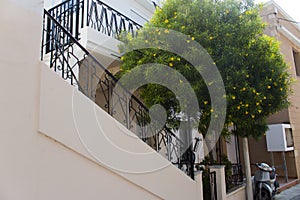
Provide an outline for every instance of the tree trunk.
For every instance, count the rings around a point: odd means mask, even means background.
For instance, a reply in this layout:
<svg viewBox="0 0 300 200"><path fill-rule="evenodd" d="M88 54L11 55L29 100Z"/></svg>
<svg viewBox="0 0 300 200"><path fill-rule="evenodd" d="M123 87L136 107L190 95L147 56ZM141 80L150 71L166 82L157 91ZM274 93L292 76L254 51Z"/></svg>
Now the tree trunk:
<svg viewBox="0 0 300 200"><path fill-rule="evenodd" d="M247 136L246 138L245 136L243 139L243 148L244 162L246 178L246 188L247 200L253 200L253 192L252 188L251 173L249 153L248 140Z"/></svg>

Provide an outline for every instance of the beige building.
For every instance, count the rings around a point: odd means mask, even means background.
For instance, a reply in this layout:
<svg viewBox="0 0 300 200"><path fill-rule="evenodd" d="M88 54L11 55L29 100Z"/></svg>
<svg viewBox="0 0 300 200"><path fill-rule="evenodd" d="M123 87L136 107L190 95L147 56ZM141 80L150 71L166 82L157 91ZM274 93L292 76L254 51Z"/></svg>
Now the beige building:
<svg viewBox="0 0 300 200"><path fill-rule="evenodd" d="M293 86L293 93L290 97L291 104L288 109L286 109L268 118L268 123L270 125L270 131L258 141L249 137L250 159L251 164L262 162L267 163L276 167L278 175L284 177L287 173L290 180L300 178L300 172L300 109L300 60L300 26L277 4L273 1L269 1L264 7L261 13L262 18L267 24L266 34L276 38L280 43L280 48L286 62L290 67L291 78L296 80ZM231 142L223 145L223 147L227 145L227 150L226 150L230 160L243 163L242 152L242 148L240 145L240 151L241 159L236 153L235 149L238 149L238 144L242 145L241 141L235 142L236 137L233 137ZM274 125L281 127L291 127L284 129L282 137L278 136L274 131ZM281 150L279 148L275 149L271 147L277 144L280 146L287 145L285 149ZM253 164L252 169L253 174L257 169ZM286 163L286 170L284 170L284 165Z"/></svg>

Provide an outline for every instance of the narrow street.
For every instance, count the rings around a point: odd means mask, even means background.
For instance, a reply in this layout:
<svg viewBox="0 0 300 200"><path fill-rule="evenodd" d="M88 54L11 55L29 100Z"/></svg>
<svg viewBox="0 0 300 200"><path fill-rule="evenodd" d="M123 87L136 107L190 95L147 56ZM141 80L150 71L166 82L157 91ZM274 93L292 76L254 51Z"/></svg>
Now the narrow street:
<svg viewBox="0 0 300 200"><path fill-rule="evenodd" d="M300 200L300 184L296 185L286 190L285 190L279 194L278 194L275 196L275 200Z"/></svg>

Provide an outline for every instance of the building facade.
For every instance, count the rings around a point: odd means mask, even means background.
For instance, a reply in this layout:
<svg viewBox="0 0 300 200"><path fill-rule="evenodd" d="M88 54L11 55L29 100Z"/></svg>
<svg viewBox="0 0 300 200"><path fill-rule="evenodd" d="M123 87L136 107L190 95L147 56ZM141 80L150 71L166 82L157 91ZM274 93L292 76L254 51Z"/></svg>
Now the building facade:
<svg viewBox="0 0 300 200"><path fill-rule="evenodd" d="M273 1L270 1L265 4L261 12L261 16L267 27L265 33L266 34L279 40L281 53L289 67L290 78L295 80L292 86L293 92L290 97L290 106L286 109L269 117L267 121L270 129L261 139L257 140L249 137L250 159L252 164L263 162L276 166L279 176L283 177L288 176L289 179L298 179L300 175L299 151L300 145L300 115L299 108L300 104L299 97L300 92L299 73L299 60L300 40L300 27L278 4ZM239 139L233 137L230 142L226 144L227 148L223 151L226 151L230 159L234 162L239 161L243 163L242 153L235 151L242 143ZM282 130L282 137L278 136L273 128L277 126ZM283 147L275 149L271 147L275 144L281 145ZM254 164L252 167L252 174L257 170ZM291 127L289 128L282 128L283 127Z"/></svg>

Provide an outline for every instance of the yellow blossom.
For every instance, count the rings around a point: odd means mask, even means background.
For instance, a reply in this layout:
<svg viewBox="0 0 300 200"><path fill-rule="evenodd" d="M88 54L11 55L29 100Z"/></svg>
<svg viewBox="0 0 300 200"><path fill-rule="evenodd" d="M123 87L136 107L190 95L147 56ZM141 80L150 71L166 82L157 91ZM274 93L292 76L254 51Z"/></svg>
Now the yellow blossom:
<svg viewBox="0 0 300 200"><path fill-rule="evenodd" d="M182 59L178 58L176 59L179 61Z"/></svg>
<svg viewBox="0 0 300 200"><path fill-rule="evenodd" d="M235 100L237 98L234 96L232 96L232 99Z"/></svg>
<svg viewBox="0 0 300 200"><path fill-rule="evenodd" d="M245 107L249 107L249 104L246 104Z"/></svg>
<svg viewBox="0 0 300 200"><path fill-rule="evenodd" d="M145 40L145 43L148 43L148 40Z"/></svg>
<svg viewBox="0 0 300 200"><path fill-rule="evenodd" d="M156 57L156 53L155 54L154 52L153 57Z"/></svg>
<svg viewBox="0 0 300 200"><path fill-rule="evenodd" d="M169 65L171 67L173 67L173 63L170 62Z"/></svg>
<svg viewBox="0 0 300 200"><path fill-rule="evenodd" d="M169 33L169 30L166 29L164 32L167 33Z"/></svg>
<svg viewBox="0 0 300 200"><path fill-rule="evenodd" d="M214 111L214 109L211 109L210 112L213 113Z"/></svg>
<svg viewBox="0 0 300 200"><path fill-rule="evenodd" d="M263 112L261 111L263 110L258 110L259 113Z"/></svg>
<svg viewBox="0 0 300 200"><path fill-rule="evenodd" d="M226 14L229 14L229 10L226 10Z"/></svg>
<svg viewBox="0 0 300 200"><path fill-rule="evenodd" d="M170 60L173 61L174 61L174 57L171 57Z"/></svg>
<svg viewBox="0 0 300 200"><path fill-rule="evenodd" d="M182 26L181 29L185 29L185 26Z"/></svg>
<svg viewBox="0 0 300 200"><path fill-rule="evenodd" d="M208 101L204 101L204 104L207 105L208 103Z"/></svg>
<svg viewBox="0 0 300 200"><path fill-rule="evenodd" d="M195 40L194 36L193 38L192 36L192 40Z"/></svg>
<svg viewBox="0 0 300 200"><path fill-rule="evenodd" d="M121 59L122 60L126 59L122 56Z"/></svg>
<svg viewBox="0 0 300 200"><path fill-rule="evenodd" d="M258 102L256 102L256 105L259 106L261 104Z"/></svg>
<svg viewBox="0 0 300 200"><path fill-rule="evenodd" d="M247 115L250 113L247 111L244 113Z"/></svg>
<svg viewBox="0 0 300 200"><path fill-rule="evenodd" d="M268 89L272 89L271 88L270 84L269 86L267 86Z"/></svg>
<svg viewBox="0 0 300 200"><path fill-rule="evenodd" d="M251 115L251 116L254 120L255 116L255 115Z"/></svg>
<svg viewBox="0 0 300 200"><path fill-rule="evenodd" d="M187 40L187 43L190 43L190 40Z"/></svg>
<svg viewBox="0 0 300 200"><path fill-rule="evenodd" d="M244 13L247 15L253 14L252 13L252 11L249 10Z"/></svg>
<svg viewBox="0 0 300 200"><path fill-rule="evenodd" d="M214 38L211 36L208 38L211 40Z"/></svg>
<svg viewBox="0 0 300 200"><path fill-rule="evenodd" d="M237 106L237 108L239 111L241 107L239 106Z"/></svg>

